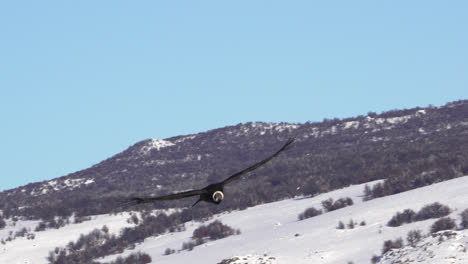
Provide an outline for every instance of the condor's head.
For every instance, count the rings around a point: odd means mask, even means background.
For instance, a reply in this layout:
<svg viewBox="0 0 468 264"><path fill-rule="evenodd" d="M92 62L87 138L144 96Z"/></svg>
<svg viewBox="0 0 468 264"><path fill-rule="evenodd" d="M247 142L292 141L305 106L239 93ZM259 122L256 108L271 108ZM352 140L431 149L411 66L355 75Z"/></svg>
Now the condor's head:
<svg viewBox="0 0 468 264"><path fill-rule="evenodd" d="M212 198L213 202L217 204L218 204L224 199L224 195L222 191L217 191L213 193Z"/></svg>

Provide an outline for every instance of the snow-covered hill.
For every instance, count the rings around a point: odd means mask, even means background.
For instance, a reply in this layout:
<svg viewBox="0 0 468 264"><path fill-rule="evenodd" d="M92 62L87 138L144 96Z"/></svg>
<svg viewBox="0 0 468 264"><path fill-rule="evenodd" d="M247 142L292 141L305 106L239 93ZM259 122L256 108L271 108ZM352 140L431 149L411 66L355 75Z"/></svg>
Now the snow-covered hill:
<svg viewBox="0 0 468 264"><path fill-rule="evenodd" d="M101 229L105 224L109 229L110 233L118 234L122 228L135 225L127 222L130 217L128 213L118 215L105 215L93 216L92 220L77 224L68 225L59 229L48 229L45 231L35 232L34 230L40 221L29 221L19 220L13 226L13 221L7 221L7 228L0 230L0 239L6 241L12 231L14 234L24 228L30 230L29 232L34 234L35 238L31 240L26 237L17 237L11 241L8 241L4 244L0 244L0 263L5 264L9 263L14 264L32 264L47 263L46 258L50 251L54 250L56 246L64 246L71 241L76 241L81 234L87 234L96 228Z"/></svg>
<svg viewBox="0 0 468 264"><path fill-rule="evenodd" d="M444 263L468 263L468 256L467 252L468 242L468 232L454 231L441 231L427 237L422 241L418 243L416 247L410 247L410 246L400 249L396 249L384 255L380 263L382 264L405 263L417 263L421 264Z"/></svg>
<svg viewBox="0 0 468 264"><path fill-rule="evenodd" d="M261 160L275 152L290 138L296 138L295 143L286 151L272 161L236 183L233 195L246 196L250 199L233 199L223 205L223 210L242 208L298 195L313 194L384 178L389 179L384 187L385 193L376 192L375 196L399 192L468 174L468 99L437 107L415 108L376 113L341 119L325 119L321 122L307 122L302 124L253 122L222 127L190 135L180 135L163 139L149 139L138 142L125 150L90 167L58 178L32 183L13 189L0 192L0 209L8 216L27 216L31 218L49 220L51 214L65 218L73 214L83 216L105 214L115 211L123 196L157 196L181 190L197 189L221 180ZM188 207L196 201L185 199L157 205L159 209Z"/></svg>
<svg viewBox="0 0 468 264"><path fill-rule="evenodd" d="M365 202L362 201L364 185L356 185L310 198L300 197L252 207L245 210L217 215L205 223L195 222L186 223L186 231L165 234L160 236L148 238L133 249L125 250L122 254L110 256L97 260L101 262L108 262L135 252L141 251L150 255L154 263L221 263L265 263L369 263L372 255L381 255L383 241L400 237L404 239L410 230L420 229L426 235L435 219L412 223L397 227L389 227L385 225L396 212L409 208L416 211L425 205L436 201L451 207L453 211L450 216L459 222L459 213L468 207L468 177L463 177L410 191ZM47 263L46 258L49 252L57 246L65 246L70 241L75 241L82 234L88 233L92 230L107 225L111 232L117 233L121 228L134 225L127 223L128 214L109 216L95 216L91 221L67 226L60 229L35 232L35 239L29 240L25 237L20 237L0 245L0 263L27 263L34 264ZM438 238L428 237L420 243L425 247L412 248L408 247L383 256L382 263L391 263L396 259L404 260L410 257L423 263L462 263L460 259L466 260L466 252L457 249L468 246L468 231L456 231L456 235L446 239L446 243L440 243ZM193 229L218 219L223 223L241 231L241 235L236 235L197 246L191 251L180 251L182 243L190 241ZM330 198L338 199L342 197L352 197L354 205L304 220L298 222L298 214L310 207L321 208L321 201ZM26 226L33 230L38 221L20 221L13 227L9 221L6 228L0 231L0 240L8 237L10 231L15 232ZM337 229L338 221L348 222L352 219L360 224L364 220L366 225L344 230ZM434 253L445 252L444 258L431 258L431 254L424 254L420 252L429 247ZM179 252L169 255L163 255L167 248L174 249Z"/></svg>

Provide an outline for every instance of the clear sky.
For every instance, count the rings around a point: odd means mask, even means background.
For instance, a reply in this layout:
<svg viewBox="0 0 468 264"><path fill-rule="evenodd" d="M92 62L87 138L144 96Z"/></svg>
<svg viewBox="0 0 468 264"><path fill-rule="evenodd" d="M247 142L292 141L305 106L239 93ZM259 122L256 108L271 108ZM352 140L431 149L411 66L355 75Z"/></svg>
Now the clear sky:
<svg viewBox="0 0 468 264"><path fill-rule="evenodd" d="M255 0L241 1L102 1L19 1L0 1L0 190L61 176L93 165L144 139L168 137L193 133L249 121L290 122L320 121L324 118L341 118L394 109L443 104L450 101L468 98L468 1L399 1L395 0L349 1L259 1Z"/></svg>

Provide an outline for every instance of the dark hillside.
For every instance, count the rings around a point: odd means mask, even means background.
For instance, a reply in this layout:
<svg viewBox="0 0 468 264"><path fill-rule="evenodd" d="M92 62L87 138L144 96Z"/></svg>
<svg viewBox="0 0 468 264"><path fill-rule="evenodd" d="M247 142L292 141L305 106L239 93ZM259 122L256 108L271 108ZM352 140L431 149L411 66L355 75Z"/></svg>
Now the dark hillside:
<svg viewBox="0 0 468 264"><path fill-rule="evenodd" d="M403 191L459 176L468 174L468 101L458 101L443 106L389 111L381 114L372 113L354 118L326 120L319 123L291 124L285 123L249 123L221 128L197 134L170 138L163 140L146 140L139 142L120 153L89 168L49 181L34 183L0 193L0 208L6 216L17 215L45 218L55 215L67 216L76 213L80 215L100 214L122 209L115 207L122 197L133 195L156 195L205 186L206 184L220 180L262 159L275 151L290 137L296 137L296 141L292 147L268 164L226 188L227 200L218 207L204 205L200 207L213 212L243 207L302 194L312 194L378 179L387 179L387 183L374 190L374 197ZM165 202L147 206L162 207L187 206L194 202L191 198L179 201Z"/></svg>

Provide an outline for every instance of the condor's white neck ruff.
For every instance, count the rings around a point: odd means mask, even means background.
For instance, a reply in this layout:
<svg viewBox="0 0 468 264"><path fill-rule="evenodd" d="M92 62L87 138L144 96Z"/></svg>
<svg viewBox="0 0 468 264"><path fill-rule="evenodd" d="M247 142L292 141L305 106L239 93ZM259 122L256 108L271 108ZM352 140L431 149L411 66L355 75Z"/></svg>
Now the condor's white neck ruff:
<svg viewBox="0 0 468 264"><path fill-rule="evenodd" d="M213 201L218 202L222 201L224 197L224 196L223 192L219 191L215 191L217 192L214 192L212 197Z"/></svg>

